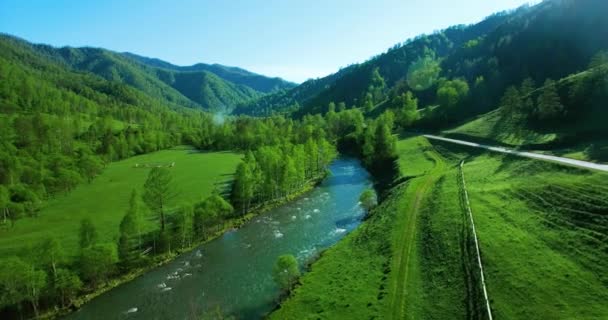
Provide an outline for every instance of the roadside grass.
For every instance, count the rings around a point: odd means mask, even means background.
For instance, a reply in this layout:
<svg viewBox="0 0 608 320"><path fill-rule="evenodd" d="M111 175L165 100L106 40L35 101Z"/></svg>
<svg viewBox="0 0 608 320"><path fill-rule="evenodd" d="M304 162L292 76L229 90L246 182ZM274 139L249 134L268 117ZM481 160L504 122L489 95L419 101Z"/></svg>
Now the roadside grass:
<svg viewBox="0 0 608 320"><path fill-rule="evenodd" d="M224 152L202 153L189 147L182 146L172 149L139 156L112 163L97 177L90 183L83 183L66 195L59 195L48 201L37 217L32 218L28 217L16 221L14 226L0 229L0 256L27 254L27 250L47 237L57 237L68 255L73 257L77 254L79 225L82 218L91 218L99 234L99 242L115 241L118 235L118 227L127 209L132 190L136 189L141 196L144 183L150 168L136 168L134 164L153 163L176 163L171 169L175 196L168 206L176 206L200 200L217 188L221 190L229 184L241 156L234 153ZM157 221L148 214L147 228L152 231L157 225Z"/></svg>
<svg viewBox="0 0 608 320"><path fill-rule="evenodd" d="M410 183L414 183L415 179L400 184L392 189L380 206L375 209L369 218L358 228L334 246L323 253L319 259L312 264L311 270L302 276L300 283L278 309L270 315L270 319L385 319L389 302L387 296L392 252L396 249L392 247L395 224L408 206L408 198L404 196L406 190L410 190ZM434 165L432 158L422 150L431 146L423 137L403 137L398 143L399 156L408 160L399 162L400 175L408 177L420 175L432 169Z"/></svg>
<svg viewBox="0 0 608 320"><path fill-rule="evenodd" d="M470 200L479 238L491 306L496 319L606 319L608 315L608 253L608 175L541 161L482 152L469 148L440 142L435 144L445 157L453 160L467 158L464 168Z"/></svg>
<svg viewBox="0 0 608 320"><path fill-rule="evenodd" d="M602 134L586 134L589 128L576 126L557 128L552 132L541 132L531 129L517 117L510 117L501 112L501 109L497 109L456 127L442 132L445 136L484 144L505 146L517 149L524 149L542 153L586 161L603 162L608 162L608 140ZM599 120L586 119L575 121L582 123L594 123ZM603 127L604 125L595 124L590 127ZM603 119L603 115L595 115L595 118Z"/></svg>

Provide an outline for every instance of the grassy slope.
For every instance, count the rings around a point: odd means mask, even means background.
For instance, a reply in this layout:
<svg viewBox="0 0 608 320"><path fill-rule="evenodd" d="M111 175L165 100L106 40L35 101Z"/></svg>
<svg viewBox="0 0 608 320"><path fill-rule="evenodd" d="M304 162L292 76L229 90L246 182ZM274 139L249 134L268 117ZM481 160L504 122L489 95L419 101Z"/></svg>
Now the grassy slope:
<svg viewBox="0 0 608 320"><path fill-rule="evenodd" d="M372 318L385 319L388 288L388 275L390 271L391 239L395 222L408 205L407 198L402 196L406 190L410 190L407 182L394 189L381 206L376 209L371 217L352 233L333 247L324 252L321 258L312 265L312 269L302 277L300 286L296 288L289 299L283 303L280 309L271 314L270 319L368 319ZM432 169L434 165L432 159L420 150L429 146L425 139L415 137L399 141L398 148L400 155L407 159L400 167L402 176L413 176L420 175Z"/></svg>
<svg viewBox="0 0 608 320"><path fill-rule="evenodd" d="M608 262L608 226L608 175L561 166L544 162L484 153L478 154L472 149L440 143L436 145L454 159L468 158L464 171L480 243L491 304L496 319L605 319L608 315Z"/></svg>
<svg viewBox="0 0 608 320"><path fill-rule="evenodd" d="M473 149L442 143L431 144L423 138L408 137L398 142L400 175L415 177L394 188L368 221L324 254L301 279L301 284L270 318L279 319L483 319L484 315L470 228L461 200L458 163L466 158L465 174L480 243L493 314L496 319L605 319L608 314L608 247L608 175L566 167L540 161L494 155Z"/></svg>
<svg viewBox="0 0 608 320"><path fill-rule="evenodd" d="M101 241L114 241L117 235L120 222L127 208L130 195L133 189L141 191L149 169L145 168L134 168L135 163L165 163L176 162L172 169L173 181L177 194L171 205L198 200L210 193L215 186L229 181L240 159L238 154L224 152L214 153L200 153L185 147L178 148L130 158L122 161L112 163L107 169L90 184L82 184L69 194L50 200L37 218L25 218L17 221L14 227L0 230L0 255L4 256L22 251L47 236L57 236L68 253L74 254L77 248L78 228L81 219L87 217L92 219L99 232ZM154 227L156 221L149 221L149 227ZM46 227L41 230L40 225Z"/></svg>

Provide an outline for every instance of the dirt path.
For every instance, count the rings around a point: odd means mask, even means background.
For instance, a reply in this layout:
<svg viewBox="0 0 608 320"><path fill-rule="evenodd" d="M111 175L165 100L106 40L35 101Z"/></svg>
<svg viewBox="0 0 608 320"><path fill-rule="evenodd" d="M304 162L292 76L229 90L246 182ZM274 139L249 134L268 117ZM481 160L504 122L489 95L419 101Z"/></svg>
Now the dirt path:
<svg viewBox="0 0 608 320"><path fill-rule="evenodd" d="M429 139L443 141L482 149L529 158L555 162L584 168L594 170L608 172L608 165L599 164L590 162L542 154L530 152L518 151L502 147L498 147L485 145L466 141L447 138L431 135L422 135Z"/></svg>
<svg viewBox="0 0 608 320"><path fill-rule="evenodd" d="M397 242L398 247L393 260L393 272L396 272L391 288L391 295L392 299L390 300L392 319L406 319L407 289L408 277L410 269L411 253L416 242L417 220L421 205L433 186L443 174L446 165L439 155L434 152L428 152L428 155L435 161L435 167L425 176L415 179L407 189L415 188L416 192L413 195L413 199L406 199L409 203L404 213L407 221L404 229Z"/></svg>

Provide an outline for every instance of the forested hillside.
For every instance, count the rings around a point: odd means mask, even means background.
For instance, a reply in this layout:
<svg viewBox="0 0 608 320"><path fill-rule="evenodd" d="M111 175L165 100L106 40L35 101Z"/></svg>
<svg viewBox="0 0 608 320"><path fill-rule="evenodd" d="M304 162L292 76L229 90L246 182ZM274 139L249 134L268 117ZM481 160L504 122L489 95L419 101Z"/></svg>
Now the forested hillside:
<svg viewBox="0 0 608 320"><path fill-rule="evenodd" d="M608 11L608 3L600 0L549 0L532 7L524 6L518 9L493 15L478 24L467 26L455 26L433 34L420 36L398 45L362 64L354 65L326 78L309 81L291 90L264 97L237 108L238 112L253 114L267 114L273 111L293 111L299 116L308 113L326 112L331 102L348 108L359 107L373 115L385 109L398 109L399 105L394 103L393 99L408 91L412 92L425 116L424 125L434 127L443 126L496 108L505 89L512 85L519 85L525 78L531 78L537 85L549 78L559 79L573 73L585 70L591 58L602 49L608 48L608 23L604 17ZM378 112L370 112L378 106Z"/></svg>
<svg viewBox="0 0 608 320"><path fill-rule="evenodd" d="M27 56L50 60L73 70L93 73L109 81L123 83L138 89L149 96L162 100L170 104L194 108L200 107L209 110L229 111L238 104L262 96L266 93L285 88L290 88L292 84L278 78L269 78L249 72L243 69L227 67L219 65L209 65L199 64L187 67L179 67L163 61L139 56L127 53L120 53L98 48L74 48L70 47L56 48L46 45L31 44L23 40L7 35L1 35L0 40L4 49L3 55L20 57Z"/></svg>

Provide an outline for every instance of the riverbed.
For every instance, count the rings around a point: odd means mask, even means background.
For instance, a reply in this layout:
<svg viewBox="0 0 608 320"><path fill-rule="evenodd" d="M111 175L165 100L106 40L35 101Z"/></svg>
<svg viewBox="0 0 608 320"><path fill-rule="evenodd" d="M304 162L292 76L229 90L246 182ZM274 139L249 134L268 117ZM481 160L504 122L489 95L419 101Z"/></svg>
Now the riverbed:
<svg viewBox="0 0 608 320"><path fill-rule="evenodd" d="M153 270L134 280L111 290L92 300L65 319L214 319L217 312L240 319L260 319L276 306L279 290L272 278L272 268L279 255L292 253L301 264L309 260L321 251L334 244L360 224L365 212L357 201L361 192L372 185L369 174L355 158L339 158L330 165L331 174L313 191L292 202L257 216L238 230L230 231L165 265Z"/></svg>

